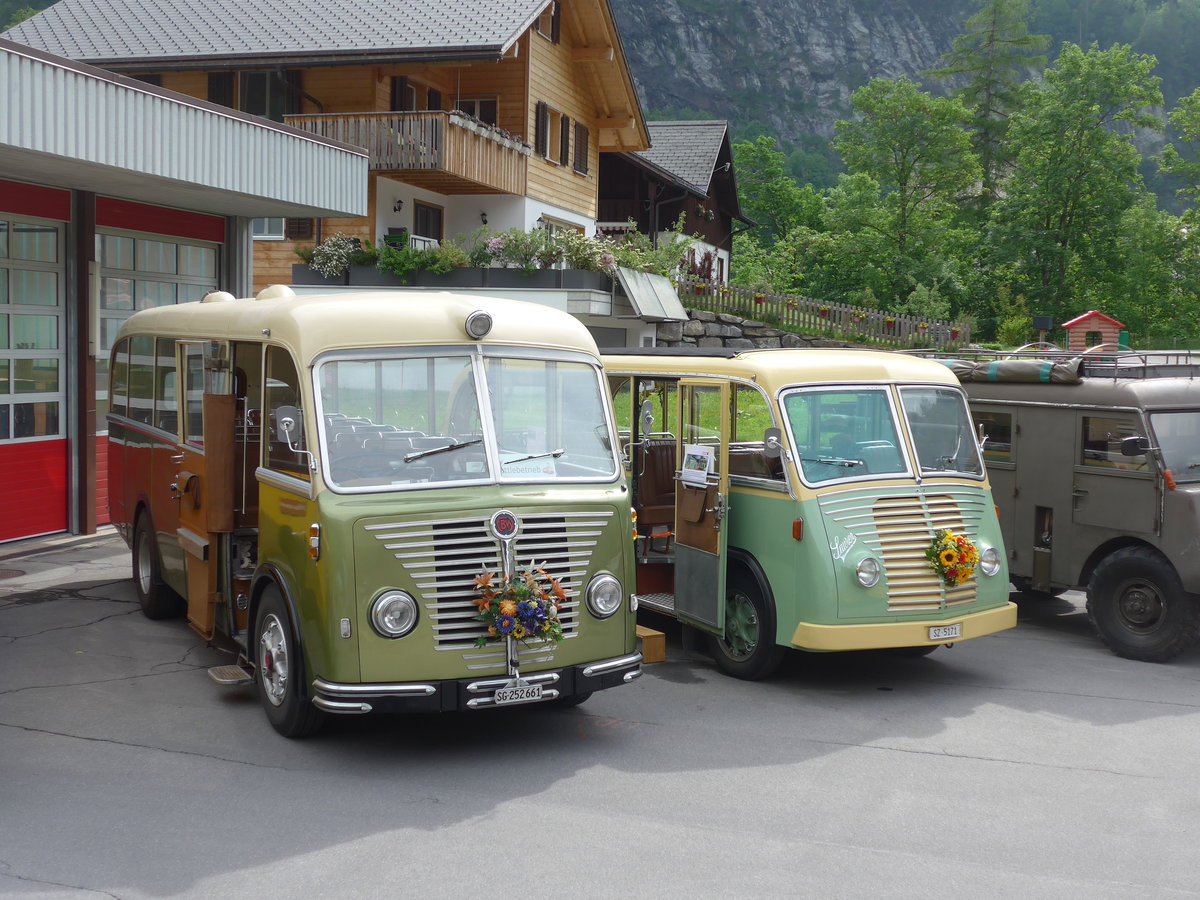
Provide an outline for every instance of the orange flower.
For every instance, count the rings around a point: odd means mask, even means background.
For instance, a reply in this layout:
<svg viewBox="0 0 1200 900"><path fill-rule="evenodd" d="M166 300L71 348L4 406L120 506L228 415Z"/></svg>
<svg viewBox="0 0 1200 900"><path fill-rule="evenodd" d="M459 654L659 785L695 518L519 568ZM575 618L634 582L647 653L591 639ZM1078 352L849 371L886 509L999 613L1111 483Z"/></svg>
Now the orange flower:
<svg viewBox="0 0 1200 900"><path fill-rule="evenodd" d="M517 613L517 603L512 600L505 600L500 602L500 609L499 611L501 615L515 616Z"/></svg>

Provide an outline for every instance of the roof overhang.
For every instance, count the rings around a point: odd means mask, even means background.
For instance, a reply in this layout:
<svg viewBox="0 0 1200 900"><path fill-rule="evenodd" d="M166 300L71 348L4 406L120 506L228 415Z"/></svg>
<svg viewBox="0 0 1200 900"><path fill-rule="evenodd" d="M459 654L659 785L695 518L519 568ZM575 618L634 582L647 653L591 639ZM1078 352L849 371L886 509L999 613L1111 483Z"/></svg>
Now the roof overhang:
<svg viewBox="0 0 1200 900"><path fill-rule="evenodd" d="M367 209L368 160L365 151L65 59L0 39L0 82L21 87L8 93L6 113L0 117L0 171L8 178L226 216L271 217L361 216Z"/></svg>

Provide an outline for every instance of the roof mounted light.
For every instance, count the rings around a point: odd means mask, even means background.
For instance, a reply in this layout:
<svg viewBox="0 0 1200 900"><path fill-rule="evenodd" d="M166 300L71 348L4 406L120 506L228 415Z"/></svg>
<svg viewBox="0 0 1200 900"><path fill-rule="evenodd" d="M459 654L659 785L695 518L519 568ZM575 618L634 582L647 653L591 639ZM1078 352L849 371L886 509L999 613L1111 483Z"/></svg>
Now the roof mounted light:
<svg viewBox="0 0 1200 900"><path fill-rule="evenodd" d="M472 338L478 340L486 336L491 330L493 323L491 315L481 310L475 310L466 317L464 325L464 329L467 335Z"/></svg>

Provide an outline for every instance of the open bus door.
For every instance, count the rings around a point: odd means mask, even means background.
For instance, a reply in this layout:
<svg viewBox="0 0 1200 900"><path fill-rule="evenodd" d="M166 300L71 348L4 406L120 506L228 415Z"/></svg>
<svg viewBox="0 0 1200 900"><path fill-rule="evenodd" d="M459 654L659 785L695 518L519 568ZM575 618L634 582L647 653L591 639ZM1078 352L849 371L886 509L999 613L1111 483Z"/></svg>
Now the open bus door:
<svg viewBox="0 0 1200 900"><path fill-rule="evenodd" d="M218 570L222 548L218 536L233 531L232 487L234 480L234 456L233 452L235 397L230 393L215 393L228 388L227 363L210 343L178 341L177 346L181 404L180 449L174 458L177 463L171 486L172 495L179 504L178 537L184 552L187 586L187 611L189 624L206 639L214 635L216 605L219 599Z"/></svg>
<svg viewBox="0 0 1200 900"><path fill-rule="evenodd" d="M715 633L723 632L725 624L725 586L728 534L725 518L729 493L728 476L728 452L730 432L730 389L727 381L685 378L679 381L679 429L682 463L676 477L675 519L675 611L679 619Z"/></svg>

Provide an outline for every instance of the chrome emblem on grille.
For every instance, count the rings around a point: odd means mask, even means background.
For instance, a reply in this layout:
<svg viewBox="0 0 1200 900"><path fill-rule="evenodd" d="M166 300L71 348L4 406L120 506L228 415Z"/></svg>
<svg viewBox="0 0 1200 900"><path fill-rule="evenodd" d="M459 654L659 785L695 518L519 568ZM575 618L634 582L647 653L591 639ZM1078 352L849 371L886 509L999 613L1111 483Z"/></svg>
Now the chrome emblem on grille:
<svg viewBox="0 0 1200 900"><path fill-rule="evenodd" d="M505 541L512 540L518 533L520 526L520 522L516 515L507 510L500 510L493 514L489 523L491 532L498 540Z"/></svg>

